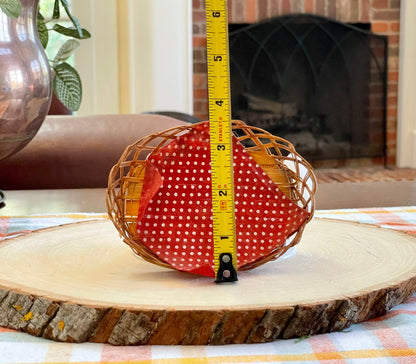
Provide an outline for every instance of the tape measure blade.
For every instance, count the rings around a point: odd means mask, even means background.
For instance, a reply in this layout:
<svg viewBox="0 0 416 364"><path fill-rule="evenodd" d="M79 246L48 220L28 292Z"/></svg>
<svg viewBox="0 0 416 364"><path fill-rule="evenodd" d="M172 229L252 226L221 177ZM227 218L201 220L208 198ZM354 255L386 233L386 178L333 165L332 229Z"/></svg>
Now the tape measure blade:
<svg viewBox="0 0 416 364"><path fill-rule="evenodd" d="M233 176L232 135L229 68L228 29L227 0L206 0L207 38L207 54L208 76L210 134L211 160L212 205L213 211L213 227L214 255L216 278L216 282L231 282L237 280L237 264L234 205L234 180Z"/></svg>

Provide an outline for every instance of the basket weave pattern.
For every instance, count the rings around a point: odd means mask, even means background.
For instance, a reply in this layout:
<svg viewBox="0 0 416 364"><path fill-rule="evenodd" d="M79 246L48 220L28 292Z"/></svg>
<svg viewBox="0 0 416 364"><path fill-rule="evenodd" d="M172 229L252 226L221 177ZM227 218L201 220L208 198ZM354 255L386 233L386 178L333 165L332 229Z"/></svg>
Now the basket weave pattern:
<svg viewBox="0 0 416 364"><path fill-rule="evenodd" d="M233 131L238 140L243 144L246 150L285 195L293 202L310 213L309 217L301 227L287 241L283 246L277 246L272 252L258 260L240 267L240 270L252 269L269 261L276 259L300 241L305 225L312 218L315 207L314 198L316 190L316 179L311 166L296 151L292 144L287 141L259 128L249 126L240 121L233 121ZM133 252L147 261L161 266L173 268L158 257L140 241L136 232L137 218L145 170L145 159L151 153L156 153L178 136L192 129L194 125L176 127L144 137L126 148L120 159L110 172L108 182L107 196L106 200L109 216L122 237L124 242L129 245Z"/></svg>

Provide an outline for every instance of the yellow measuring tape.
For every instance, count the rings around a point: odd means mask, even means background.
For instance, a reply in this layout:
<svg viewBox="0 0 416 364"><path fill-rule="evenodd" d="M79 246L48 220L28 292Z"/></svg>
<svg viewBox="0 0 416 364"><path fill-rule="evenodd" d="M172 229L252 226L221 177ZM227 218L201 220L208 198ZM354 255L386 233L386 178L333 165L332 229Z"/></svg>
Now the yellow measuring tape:
<svg viewBox="0 0 416 364"><path fill-rule="evenodd" d="M207 48L209 107L210 135L213 221L214 257L215 261L216 283L237 281L237 268L234 197L233 161L232 138L231 107L229 65L228 30L227 0L206 0Z"/></svg>

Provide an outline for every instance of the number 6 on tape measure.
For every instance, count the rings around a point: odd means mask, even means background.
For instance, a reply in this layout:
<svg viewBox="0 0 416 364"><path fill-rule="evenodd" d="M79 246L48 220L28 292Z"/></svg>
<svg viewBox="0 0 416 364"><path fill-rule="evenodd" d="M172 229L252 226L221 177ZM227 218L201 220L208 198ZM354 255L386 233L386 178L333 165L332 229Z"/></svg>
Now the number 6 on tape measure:
<svg viewBox="0 0 416 364"><path fill-rule="evenodd" d="M212 200L213 220L214 255L216 278L217 283L237 281L237 268L234 201L232 139L230 95L228 31L227 0L206 0L207 44L208 81L210 134Z"/></svg>

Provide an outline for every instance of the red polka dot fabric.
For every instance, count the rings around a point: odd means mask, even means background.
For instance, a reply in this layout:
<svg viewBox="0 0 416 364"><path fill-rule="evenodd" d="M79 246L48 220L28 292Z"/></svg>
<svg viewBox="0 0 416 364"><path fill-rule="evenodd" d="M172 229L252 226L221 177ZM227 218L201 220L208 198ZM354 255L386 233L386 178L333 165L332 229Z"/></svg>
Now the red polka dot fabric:
<svg viewBox="0 0 416 364"><path fill-rule="evenodd" d="M138 216L137 233L142 242L162 260L178 270L215 278L213 246L210 164L209 122L195 125L191 130L175 139L156 153L150 154L146 161L146 168ZM288 237L297 231L310 214L296 205L284 194L277 187L237 140L233 137L234 180L237 251L237 268L253 262L270 253L275 247L283 245Z"/></svg>

